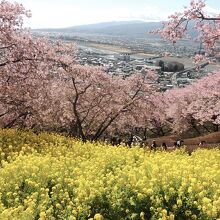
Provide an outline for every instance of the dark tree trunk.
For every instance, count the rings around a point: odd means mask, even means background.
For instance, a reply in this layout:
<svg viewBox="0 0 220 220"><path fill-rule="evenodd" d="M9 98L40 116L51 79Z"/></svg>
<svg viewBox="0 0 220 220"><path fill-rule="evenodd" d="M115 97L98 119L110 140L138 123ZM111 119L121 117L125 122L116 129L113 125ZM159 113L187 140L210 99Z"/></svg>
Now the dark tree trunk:
<svg viewBox="0 0 220 220"><path fill-rule="evenodd" d="M144 138L145 141L147 138L147 128L145 126L143 134Z"/></svg>
<svg viewBox="0 0 220 220"><path fill-rule="evenodd" d="M213 126L214 132L218 132L219 130L219 125L217 124L213 124Z"/></svg>
<svg viewBox="0 0 220 220"><path fill-rule="evenodd" d="M196 124L196 121L193 117L191 120L191 125L194 130L195 130L198 135L201 135L201 133Z"/></svg>

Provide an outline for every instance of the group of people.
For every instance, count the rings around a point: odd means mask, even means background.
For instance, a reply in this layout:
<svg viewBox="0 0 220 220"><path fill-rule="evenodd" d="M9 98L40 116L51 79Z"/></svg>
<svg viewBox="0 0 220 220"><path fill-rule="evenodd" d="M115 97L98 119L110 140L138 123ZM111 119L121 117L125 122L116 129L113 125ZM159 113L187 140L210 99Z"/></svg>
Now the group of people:
<svg viewBox="0 0 220 220"><path fill-rule="evenodd" d="M160 145L162 146L158 146L155 140L153 140L151 145L150 148L152 150L157 150L158 147L162 147L163 150L167 150L168 148L167 144L164 142ZM180 148L183 144L183 140L182 140L178 139L180 140L175 141L173 145L174 148Z"/></svg>
<svg viewBox="0 0 220 220"><path fill-rule="evenodd" d="M121 135L115 135L108 140L106 138L105 141L109 143L110 143L114 146L121 145L119 144L124 144L127 146L131 147L135 145L139 145L141 147L150 146L150 150L157 151L155 150L162 149L166 151L168 150L168 146L166 142L162 142L161 144L157 144L156 140L153 140L151 144L147 141L146 140L142 140L140 137L133 135L131 135L125 139L123 139L119 136ZM184 145L184 141L180 139L176 139L178 140L174 141L172 147L169 142L169 147L171 147L171 149L177 149ZM202 146L207 143L205 141L201 141L198 146Z"/></svg>
<svg viewBox="0 0 220 220"><path fill-rule="evenodd" d="M142 147L146 146L150 146L151 151L152 150L156 150L160 148L162 148L164 150L168 150L168 146L167 146L166 142L162 142L162 144L158 145L156 142L156 140L153 140L151 145L146 141L142 140L140 137L133 135L132 135L127 138L123 140L120 136L115 134L109 141L112 145L120 145L122 143L130 147L133 145L137 144L141 146ZM183 140L179 139L173 143L173 147L176 148L180 148L183 144Z"/></svg>

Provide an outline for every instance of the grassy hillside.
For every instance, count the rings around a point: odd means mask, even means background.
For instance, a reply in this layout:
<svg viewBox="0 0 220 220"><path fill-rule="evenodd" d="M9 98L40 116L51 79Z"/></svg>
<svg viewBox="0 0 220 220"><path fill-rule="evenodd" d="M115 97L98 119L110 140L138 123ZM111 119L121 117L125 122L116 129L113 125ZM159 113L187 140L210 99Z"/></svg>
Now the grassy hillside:
<svg viewBox="0 0 220 220"><path fill-rule="evenodd" d="M0 130L0 219L17 219L21 220L42 219L110 219L114 220L121 219L202 219L217 219L220 215L220 151L216 149L210 150L198 150L189 156L182 150L171 152L152 152L136 147L131 149L124 146L113 147L102 143L86 143L54 134L42 133L38 135L32 133L13 130Z"/></svg>

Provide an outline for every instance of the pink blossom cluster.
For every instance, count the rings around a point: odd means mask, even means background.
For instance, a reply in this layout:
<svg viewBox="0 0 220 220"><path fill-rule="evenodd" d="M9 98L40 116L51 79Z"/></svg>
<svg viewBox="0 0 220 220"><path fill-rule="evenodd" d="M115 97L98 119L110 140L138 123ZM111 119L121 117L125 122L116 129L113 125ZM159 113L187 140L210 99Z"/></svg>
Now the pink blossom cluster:
<svg viewBox="0 0 220 220"><path fill-rule="evenodd" d="M0 127L8 128L13 127L61 131L69 132L70 134L83 139L97 140L107 134L112 134L116 132L132 132L139 127L144 132L149 131L158 135L164 135L171 130L175 132L183 132L193 128L199 132L202 125L208 129L213 126L217 129L220 122L220 73L216 72L183 89L176 89L163 93L159 92L155 83L156 77L155 73L151 71L144 74L134 74L124 79L118 76L111 76L101 69L77 64L74 59L75 53L74 45L57 42L50 42L46 39L33 37L23 26L23 16L30 16L29 12L24 9L22 5L16 3L12 4L3 0L0 4L0 55ZM192 1L190 8L185 10L184 14L176 13L170 17L171 21L167 23L164 30L160 32L166 38L175 41L184 36L186 26L181 23L189 19L202 19L204 5L204 1ZM214 30L213 27L197 24L197 29L208 31L218 35L218 30ZM196 64L205 60L204 56L196 55L194 59ZM212 41L208 46L215 45Z"/></svg>
<svg viewBox="0 0 220 220"><path fill-rule="evenodd" d="M186 131L190 129L197 129L197 132L199 132L199 127L206 127L211 127L218 128L217 124L220 125L220 92L219 88L220 82L220 72L216 72L211 74L184 88L171 90L165 93L166 107L166 115L167 119L172 119L172 129L178 133Z"/></svg>
<svg viewBox="0 0 220 220"><path fill-rule="evenodd" d="M190 36L187 31L188 31L188 27L190 22L194 22L195 24L194 28L198 31L198 35L195 40L200 41L208 52L213 51L213 49L217 47L217 43L220 39L220 15L216 15L215 17L211 17L210 15L206 14L204 9L206 5L204 0L191 0L190 6L185 8L184 12L177 12L169 16L169 21L165 22L162 30L157 30L153 32L159 34L165 39L171 41L174 43L183 38L190 38Z"/></svg>

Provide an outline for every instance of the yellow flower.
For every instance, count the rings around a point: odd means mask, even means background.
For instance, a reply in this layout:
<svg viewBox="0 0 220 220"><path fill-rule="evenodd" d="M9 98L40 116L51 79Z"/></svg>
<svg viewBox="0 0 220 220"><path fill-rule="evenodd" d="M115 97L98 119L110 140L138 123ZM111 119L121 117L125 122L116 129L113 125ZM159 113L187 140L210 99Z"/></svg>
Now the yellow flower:
<svg viewBox="0 0 220 220"><path fill-rule="evenodd" d="M190 216L192 214L190 210L186 210L185 213L186 216Z"/></svg>
<svg viewBox="0 0 220 220"><path fill-rule="evenodd" d="M198 217L194 214L190 217L194 220L198 219L196 218Z"/></svg>
<svg viewBox="0 0 220 220"><path fill-rule="evenodd" d="M169 219L170 220L175 220L175 215L174 214L170 214Z"/></svg>
<svg viewBox="0 0 220 220"><path fill-rule="evenodd" d="M206 204L210 203L211 200L209 198L205 197L202 199L202 200L204 204Z"/></svg>
<svg viewBox="0 0 220 220"><path fill-rule="evenodd" d="M145 214L144 212L141 212L140 215L141 220L144 220Z"/></svg>
<svg viewBox="0 0 220 220"><path fill-rule="evenodd" d="M163 208L162 213L165 217L167 214L167 210L165 209L164 210Z"/></svg>
<svg viewBox="0 0 220 220"><path fill-rule="evenodd" d="M62 208L61 204L57 203L56 206L56 208L61 209L62 209Z"/></svg>
<svg viewBox="0 0 220 220"><path fill-rule="evenodd" d="M178 199L177 202L178 207L181 207L182 205L182 200L180 199Z"/></svg>
<svg viewBox="0 0 220 220"><path fill-rule="evenodd" d="M153 153L136 147L130 149L124 146L112 147L104 143L86 143L67 137L63 137L57 134L41 133L37 135L30 132L23 132L11 129L7 130L0 130L0 137L0 142L4 147L0 147L0 198L8 203L8 208L0 202L0 219L8 219L12 216L16 219L33 219L37 217L36 210L42 211L39 217L42 220L50 219L56 212L60 219L65 219L68 214L70 220L76 220L80 215L82 219L87 219L91 214L93 209L100 210L100 202L106 201L111 203L114 210L123 207L127 214L143 220L147 215L143 213L132 213L131 205L135 207L139 206L142 210L149 208L152 214L161 219L173 220L179 216L174 216L182 207L185 200L206 215L211 219L217 219L220 205L220 187L218 183L220 151L214 149L210 150L204 149L195 151L190 157L182 151ZM189 219L199 219L190 209L185 212ZM104 214L112 213L95 214L94 219L103 219ZM149 201L150 207L141 204L145 199ZM172 213L166 210L167 204L172 207ZM176 204L169 204L176 196ZM126 206L128 199L131 204ZM123 215L117 217L123 219Z"/></svg>
<svg viewBox="0 0 220 220"><path fill-rule="evenodd" d="M96 215L95 213L94 220L104 220L103 216L101 214L97 213Z"/></svg>

